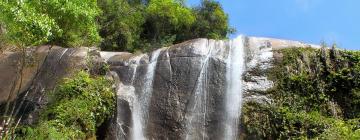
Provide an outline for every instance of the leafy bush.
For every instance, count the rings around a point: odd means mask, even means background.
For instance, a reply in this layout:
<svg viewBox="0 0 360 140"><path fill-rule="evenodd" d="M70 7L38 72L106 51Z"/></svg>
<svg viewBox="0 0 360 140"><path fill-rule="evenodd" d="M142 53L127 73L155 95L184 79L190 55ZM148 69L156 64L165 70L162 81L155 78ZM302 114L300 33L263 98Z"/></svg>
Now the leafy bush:
<svg viewBox="0 0 360 140"><path fill-rule="evenodd" d="M339 50L334 47L330 49L324 47L320 49L308 48L290 48L278 50L284 57L275 60L275 65L269 72L269 78L275 82L275 86L267 91L268 96L274 99L274 103L270 105L263 105L255 103L248 103L244 105L243 112L244 112L242 120L245 131L254 137L262 138L283 139L317 139L359 139L360 133L360 96L359 92L360 82L360 58L360 53L357 51L349 51Z"/></svg>
<svg viewBox="0 0 360 140"><path fill-rule="evenodd" d="M360 133L360 124L359 119L356 119L344 121L344 120L331 117L325 116L316 111L310 112L302 111L296 112L289 107L267 106L256 103L251 102L246 104L243 108L242 124L248 137L252 137L256 139L324 139L359 139Z"/></svg>
<svg viewBox="0 0 360 140"><path fill-rule="evenodd" d="M78 0L66 1L68 0L27 0L21 1L15 0L17 1L0 1L0 21L5 29L4 36L13 44L23 47L46 44L50 44L61 45L66 47L83 46L81 45L90 46L95 44L100 40L97 30L97 26L94 18L100 13L95 0L86 1Z"/></svg>
<svg viewBox="0 0 360 140"><path fill-rule="evenodd" d="M111 87L112 82L102 77L91 78L88 73L81 71L72 78L64 80L64 83L60 84L52 94L53 96L48 107L42 112L40 121L35 127L23 127L18 130L18 138L23 139L82 139L94 137L96 132L96 128L100 126L103 122L111 116L115 107L115 95L112 90Z"/></svg>

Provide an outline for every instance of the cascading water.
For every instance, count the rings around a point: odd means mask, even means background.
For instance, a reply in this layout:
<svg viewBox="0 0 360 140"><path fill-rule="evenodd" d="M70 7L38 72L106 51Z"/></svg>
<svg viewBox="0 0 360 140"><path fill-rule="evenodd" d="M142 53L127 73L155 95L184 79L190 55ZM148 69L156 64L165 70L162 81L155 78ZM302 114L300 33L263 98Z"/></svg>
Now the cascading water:
<svg viewBox="0 0 360 140"><path fill-rule="evenodd" d="M140 60L142 59L144 55L139 55L132 58L127 62L129 67L133 69L130 85L125 85L121 82L118 83L118 87L117 96L128 101L129 101L129 105L133 108L139 104L138 101L137 97L135 93L135 89L133 85L134 80L136 76L138 65L140 64ZM127 124L125 120L129 119L128 118L123 116L118 112L122 112L125 110L122 108L122 103L118 101L117 104L118 113L119 113L116 119L116 123L117 131L116 139L125 139L125 138L127 134L125 129L130 127L128 126L131 124ZM118 54L119 53L106 52L101 54L105 60L106 62L110 58ZM115 71L112 71L112 75L120 79L118 75ZM131 112L132 116L135 112ZM135 120L133 115L133 118L130 118Z"/></svg>
<svg viewBox="0 0 360 140"><path fill-rule="evenodd" d="M228 58L227 57L226 76L226 82L225 112L226 112L225 116L225 120L224 124L225 124L223 140L234 140L238 139L238 132L239 118L241 113L242 95L243 90L242 75L245 69L245 62L244 43L243 38L244 37L240 36L230 42Z"/></svg>
<svg viewBox="0 0 360 140"><path fill-rule="evenodd" d="M132 140L163 139L207 140L210 139L239 140L239 118L241 113L242 95L243 88L245 88L242 77L245 68L244 37L239 37L230 41L201 40L188 47L189 50L174 47L159 49L150 54L148 63L145 68L139 64L145 55L132 58L131 63L136 65L128 65L131 74L126 76L127 71L120 71L120 76L131 79L129 85L119 86L118 98L123 99L129 102L129 110L131 110L131 120L126 121L126 113L119 117L119 126L123 126L124 130L118 131L122 138L128 138ZM164 87L169 89L169 91L156 91L163 94L156 94L156 101L162 102L162 100L158 100L159 95L163 99L169 102L175 101L177 104L166 104L167 106L163 108L159 107L159 112L149 114L151 99L153 99L153 84L156 71L163 72L160 78L155 82L164 82ZM166 56L167 61L158 61L158 58L163 49ZM158 134L157 130L146 129L160 127L164 133ZM192 80L181 83L182 78ZM174 85L174 88L168 88L167 84ZM196 55L183 53L188 51ZM180 68L184 65L188 65L188 68ZM169 75L166 74L166 70L170 70ZM164 110L169 114L162 114ZM166 62L173 65L164 65ZM195 83L195 85L186 85L191 83ZM190 77L195 74L197 77ZM157 68L158 63L161 68ZM190 90L191 94L187 94ZM160 105L156 103L154 106ZM183 115L181 111L185 111ZM149 121L150 114L152 115Z"/></svg>
<svg viewBox="0 0 360 140"><path fill-rule="evenodd" d="M138 95L134 101L132 115L132 128L131 139L134 140L145 140L146 138L144 134L144 130L146 127L146 120L148 115L148 111L149 105L153 90L153 81L155 73L158 58L162 49L158 49L152 53L151 58L147 67L147 69L142 89L140 94L138 94Z"/></svg>
<svg viewBox="0 0 360 140"><path fill-rule="evenodd" d="M204 48L208 48L208 52L204 59L203 57L202 63L200 66L200 71L199 76L196 83L197 83L195 89L194 94L193 105L187 118L186 126L186 128L187 126L185 139L188 140L209 139L207 138L206 129L206 124L207 118L206 120L207 107L208 81L208 69L209 61L212 51L213 47L208 45L210 44L208 42Z"/></svg>

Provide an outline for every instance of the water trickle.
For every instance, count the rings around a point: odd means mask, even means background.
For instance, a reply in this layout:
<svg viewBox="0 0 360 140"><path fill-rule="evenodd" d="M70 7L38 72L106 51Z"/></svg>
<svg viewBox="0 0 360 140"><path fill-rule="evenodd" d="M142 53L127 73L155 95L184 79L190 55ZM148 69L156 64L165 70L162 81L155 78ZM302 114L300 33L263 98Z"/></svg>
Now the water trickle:
<svg viewBox="0 0 360 140"><path fill-rule="evenodd" d="M162 49L158 49L152 53L151 58L147 67L146 75L145 76L143 82L143 86L141 91L138 95L134 101L132 113L132 130L131 139L134 140L144 140L147 138L144 134L144 130L146 127L146 121L148 117L148 110L153 90L153 81L155 73L158 58Z"/></svg>
<svg viewBox="0 0 360 140"><path fill-rule="evenodd" d="M111 52L101 51L100 54L101 58L102 58L106 61L104 62L108 62L109 59L114 56L117 55L121 54L123 52Z"/></svg>
<svg viewBox="0 0 360 140"><path fill-rule="evenodd" d="M200 66L200 72L197 80L196 85L194 92L193 106L192 107L189 111L189 116L187 116L186 129L186 134L185 139L188 140L208 139L207 136L206 126L207 120L206 116L207 111L208 81L208 69L209 61L212 51L213 47L206 43L204 47L209 49L208 54L203 58L202 63Z"/></svg>
<svg viewBox="0 0 360 140"><path fill-rule="evenodd" d="M65 48L61 54L59 58L59 62L61 60L63 56L68 50L68 48Z"/></svg>
<svg viewBox="0 0 360 140"><path fill-rule="evenodd" d="M117 86L118 89L117 94L118 98L128 101L129 105L131 109L135 108L137 108L133 106L139 105L138 100L135 92L135 88L133 84L136 76L138 65L139 67L141 59L146 55L137 55L124 63L133 69L132 74L131 80L129 85L126 85L119 81ZM117 103L118 115L116 119L116 126L118 131L117 132L116 139L124 139L128 136L125 129L129 128L131 124L127 124L126 121L128 119L127 116L122 116L123 113L118 113L124 111L123 105L122 103L118 101ZM115 53L111 52L109 53L105 52L107 53L101 53L102 57L105 58L105 61L108 61L108 59L119 53ZM117 79L120 80L120 78L116 72L112 71L111 73L115 78L119 78ZM132 114L134 114L133 111ZM135 118L130 118L133 119Z"/></svg>
<svg viewBox="0 0 360 140"><path fill-rule="evenodd" d="M133 71L132 76L130 80L131 80L130 84L133 85L136 75L138 66L140 62L141 58L145 55L140 55L136 57L135 56L135 61L132 62L135 63L131 65L133 69Z"/></svg>
<svg viewBox="0 0 360 140"><path fill-rule="evenodd" d="M224 135L223 140L234 140L238 139L238 135L239 119L241 112L242 96L243 90L242 75L245 69L245 62L244 43L243 38L244 37L240 36L230 42L228 58L227 60L226 75L226 85L225 110L226 114L225 115L225 122Z"/></svg>

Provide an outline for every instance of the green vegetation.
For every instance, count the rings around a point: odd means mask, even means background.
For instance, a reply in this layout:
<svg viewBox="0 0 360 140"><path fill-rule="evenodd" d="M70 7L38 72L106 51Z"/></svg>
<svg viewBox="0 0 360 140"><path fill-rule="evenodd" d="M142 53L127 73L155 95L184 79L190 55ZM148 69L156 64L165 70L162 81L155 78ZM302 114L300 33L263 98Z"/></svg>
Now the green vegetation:
<svg viewBox="0 0 360 140"><path fill-rule="evenodd" d="M107 119L111 116L115 108L115 95L111 88L112 82L102 77L91 77L87 72L81 71L70 79L66 79L62 84L60 84L52 94L50 103L47 108L43 110L39 122L33 126L26 126L18 129L16 135L18 139L80 139L93 138L95 137L96 129Z"/></svg>
<svg viewBox="0 0 360 140"><path fill-rule="evenodd" d="M141 26L143 25L145 21L144 9L144 5L138 3L130 4L125 0L98 0L98 7L102 10L102 14L99 18L99 22L100 26L99 33L103 40L100 45L101 49L106 50L116 50L120 51L133 50L136 42L140 41L140 35L143 30Z"/></svg>
<svg viewBox="0 0 360 140"><path fill-rule="evenodd" d="M212 0L204 0L199 7L191 8L184 6L183 1L171 0L128 1L124 0L99 0L98 4L103 13L100 17L100 36L104 39L100 46L104 50L132 51L143 50L145 51L164 46L169 45L191 39L198 38L225 39L227 35L234 32L234 29L229 27L227 14L223 10L220 4Z"/></svg>
<svg viewBox="0 0 360 140"><path fill-rule="evenodd" d="M22 0L10 1L0 0L0 36L2 47L5 44L20 47L36 46L46 44L57 45L65 47L90 46L94 46L99 45L102 50L119 51L144 51L181 42L190 39L203 37L215 39L223 39L234 30L228 26L228 18L219 3L212 0L203 0L200 7L190 8L185 6L184 1L174 0L148 0L144 1L134 0L88 0L90 1L76 0L69 1L67 0Z"/></svg>
<svg viewBox="0 0 360 140"><path fill-rule="evenodd" d="M332 49L322 48L323 49L303 48L292 48L284 49L279 51L283 56L281 60L275 60L275 66L269 73L269 77L275 81L275 86L267 92L268 96L274 99L274 103L269 106L253 103L247 103L244 107L244 115L242 119L245 131L252 136L259 138L288 139L311 139L315 138L324 139L360 139L360 84L360 53L357 51L350 51L338 50L333 47Z"/></svg>
<svg viewBox="0 0 360 140"><path fill-rule="evenodd" d="M51 0L45 1L39 0L9 1L1 0L0 3L0 22L5 30L2 35L6 37L8 42L17 46L25 47L44 44L54 44L67 47L84 45L87 46L93 45L100 40L100 38L97 32L95 18L99 15L99 10L97 7L96 0L85 1L81 0L74 0L70 1L64 0Z"/></svg>
<svg viewBox="0 0 360 140"><path fill-rule="evenodd" d="M193 9L194 12L196 17L196 21L191 27L189 32L186 32L187 34L183 36L182 40L186 40L186 39L202 37L205 38L219 39L223 39L230 33L236 32L234 31L236 30L228 26L228 17L226 13L223 10L221 6L218 2L206 0L202 1L202 5Z"/></svg>

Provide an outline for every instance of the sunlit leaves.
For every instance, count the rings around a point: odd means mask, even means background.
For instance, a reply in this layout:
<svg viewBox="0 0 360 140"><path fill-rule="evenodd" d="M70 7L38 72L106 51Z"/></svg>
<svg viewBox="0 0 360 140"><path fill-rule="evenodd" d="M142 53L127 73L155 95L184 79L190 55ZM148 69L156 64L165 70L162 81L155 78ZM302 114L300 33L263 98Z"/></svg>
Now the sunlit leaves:
<svg viewBox="0 0 360 140"><path fill-rule="evenodd" d="M38 124L33 127L25 127L20 129L21 132L17 133L21 139L30 139L34 138L41 139L84 139L95 136L96 128L100 126L103 122L111 116L115 108L115 95L111 87L112 82L102 77L91 77L87 72L81 71L71 78L67 79L62 83L58 85L50 98L50 103L45 110L41 113L41 117Z"/></svg>
<svg viewBox="0 0 360 140"><path fill-rule="evenodd" d="M6 37L13 43L19 46L23 46L38 45L47 42L53 38L55 34L61 32L60 28L56 24L54 19L50 18L48 15L40 13L33 7L29 3L13 2L6 2L2 1L0 4L0 13L1 11L0 19L4 24Z"/></svg>
<svg viewBox="0 0 360 140"><path fill-rule="evenodd" d="M180 27L181 26L190 26L195 20L195 18L191 11L188 8L184 7L179 3L173 0L151 0L146 10L149 15L150 16L165 20L161 22L167 22L167 21L171 24L176 28Z"/></svg>
<svg viewBox="0 0 360 140"><path fill-rule="evenodd" d="M1 1L0 6L0 13L1 11L0 19L4 25L5 30L5 34L10 41L14 44L22 46L29 46L45 44L53 44L70 47L71 46L79 46L84 45L88 46L96 44L100 39L97 32L97 27L95 18L99 13L97 6L96 0L90 0L86 1L78 0L22 0L18 0L14 1Z"/></svg>

